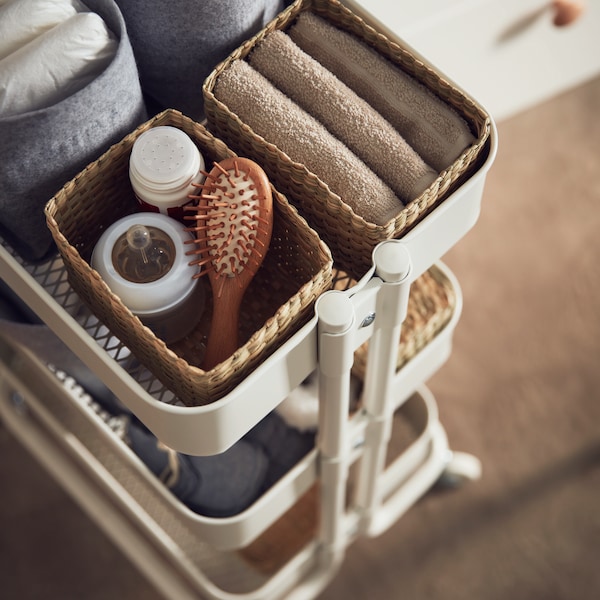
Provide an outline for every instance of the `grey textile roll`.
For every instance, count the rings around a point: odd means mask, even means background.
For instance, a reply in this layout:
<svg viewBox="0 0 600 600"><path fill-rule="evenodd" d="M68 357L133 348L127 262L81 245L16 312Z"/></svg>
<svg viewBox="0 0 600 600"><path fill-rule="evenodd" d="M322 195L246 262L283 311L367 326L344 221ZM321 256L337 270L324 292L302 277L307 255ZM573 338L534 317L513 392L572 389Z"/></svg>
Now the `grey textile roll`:
<svg viewBox="0 0 600 600"><path fill-rule="evenodd" d="M426 162L439 172L449 167L474 140L468 125L452 107L437 97L423 85L356 37L336 27L313 13L303 11L287 33L300 47L333 73L387 119Z"/></svg>
<svg viewBox="0 0 600 600"><path fill-rule="evenodd" d="M340 141L327 131L325 127L274 86L263 76L244 61L234 61L217 79L214 89L214 96L222 102L257 134L280 149L294 162L302 163L359 215L368 221L381 225L385 224L402 209L402 203L391 189Z"/></svg>
<svg viewBox="0 0 600 600"><path fill-rule="evenodd" d="M285 422L281 416L275 411L270 413L264 418L247 433L243 440L250 443L256 448L262 449L267 457L269 464L264 484L264 490L268 489L294 466L311 450L315 447L316 431L301 431Z"/></svg>
<svg viewBox="0 0 600 600"><path fill-rule="evenodd" d="M388 184L405 204L419 196L436 179L437 174L415 151L388 121L333 74L294 43L290 37L281 31L273 31L262 40L248 57L248 62L272 83L322 124L362 160L368 167Z"/></svg>
<svg viewBox="0 0 600 600"><path fill-rule="evenodd" d="M220 454L209 456L191 456L176 452L166 447L150 432L133 419L127 429L125 441L148 468L180 501L196 513L215 518L229 517L241 512L250 506L264 490L265 482L269 467L269 460L263 449L257 445L242 439L226 451Z"/></svg>
<svg viewBox="0 0 600 600"><path fill-rule="evenodd" d="M202 84L213 68L231 52L264 26L284 8L284 0L176 0L116 0L124 16L138 65L143 90L156 104L159 109L174 108L199 121L203 118L203 105Z"/></svg>
<svg viewBox="0 0 600 600"><path fill-rule="evenodd" d="M47 108L0 119L0 231L5 238L26 260L37 261L45 257L53 247L52 237L46 225L44 207L47 201L67 182L111 145L119 140L147 118L134 57L121 14L113 0L86 0L86 5L101 16L120 42L114 60L101 74L85 87L62 101Z"/></svg>

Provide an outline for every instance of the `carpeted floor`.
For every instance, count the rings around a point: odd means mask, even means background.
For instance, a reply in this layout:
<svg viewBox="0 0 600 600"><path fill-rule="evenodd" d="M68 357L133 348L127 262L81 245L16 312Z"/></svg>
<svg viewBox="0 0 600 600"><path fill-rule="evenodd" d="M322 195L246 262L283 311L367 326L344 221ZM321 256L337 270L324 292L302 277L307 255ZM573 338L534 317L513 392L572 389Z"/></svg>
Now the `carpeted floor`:
<svg viewBox="0 0 600 600"><path fill-rule="evenodd" d="M600 209L600 79L595 80L499 125L500 145L497 160L489 175L481 219L472 232L444 258L462 283L464 309L450 360L431 382L452 447L479 455L484 465L484 479L455 490L430 493L382 537L357 543L349 551L341 572L322 596L323 600L506 600L587 600L600 595L600 276ZM112 545L4 430L0 432L0 598L27 600L62 600L155 599L158 595Z"/></svg>
<svg viewBox="0 0 600 600"><path fill-rule="evenodd" d="M464 296L464 312L455 334L453 356L431 382L452 447L479 455L484 465L484 479L456 491L428 496L383 537L352 548L343 570L323 598L386 600L397 598L424 600L583 600L600 595L600 125L600 83L598 79L499 125L499 154L488 178L481 218L475 228L444 259L460 280Z"/></svg>

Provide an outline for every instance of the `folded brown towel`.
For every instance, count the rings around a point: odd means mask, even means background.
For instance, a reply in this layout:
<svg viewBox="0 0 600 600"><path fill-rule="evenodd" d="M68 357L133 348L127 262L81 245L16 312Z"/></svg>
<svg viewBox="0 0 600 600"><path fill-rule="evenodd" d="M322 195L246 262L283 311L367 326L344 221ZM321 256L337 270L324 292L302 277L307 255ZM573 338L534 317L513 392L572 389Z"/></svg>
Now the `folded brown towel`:
<svg viewBox="0 0 600 600"><path fill-rule="evenodd" d="M339 140L327 131L320 123L274 86L246 62L237 60L217 78L214 90L215 97L222 102L257 134L275 145L293 161L303 164L329 186L332 192L340 196L355 212L366 220L379 225L385 224L402 209L402 204L393 191Z"/></svg>
<svg viewBox="0 0 600 600"><path fill-rule="evenodd" d="M403 202L407 203L419 196L437 178L437 173L429 167L398 132L373 108L343 83L331 72L301 49L283 31L273 31L262 40L248 57L249 63L279 89L320 122L390 186Z"/></svg>
<svg viewBox="0 0 600 600"><path fill-rule="evenodd" d="M313 13L303 12L287 33L300 47L333 73L387 119L426 162L439 171L448 168L474 140L467 124L453 108L436 96L423 85L359 39L329 23Z"/></svg>

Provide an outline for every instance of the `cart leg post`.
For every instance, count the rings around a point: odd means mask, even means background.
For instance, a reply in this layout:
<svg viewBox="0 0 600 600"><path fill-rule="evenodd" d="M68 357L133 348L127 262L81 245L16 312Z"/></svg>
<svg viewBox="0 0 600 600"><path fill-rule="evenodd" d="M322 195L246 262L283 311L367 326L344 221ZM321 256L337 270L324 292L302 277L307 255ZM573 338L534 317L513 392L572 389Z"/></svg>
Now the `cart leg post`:
<svg viewBox="0 0 600 600"><path fill-rule="evenodd" d="M350 298L341 292L331 291L318 298L316 309L318 317L319 355L319 430L317 443L320 451L320 487L321 515L320 526L321 560L333 567L340 562L347 544L347 533L344 527L345 501L349 464L350 449L348 430L348 421L350 398L350 373L353 361L353 327L355 319L354 309Z"/></svg>
<svg viewBox="0 0 600 600"><path fill-rule="evenodd" d="M396 240L390 240L377 245L373 254L376 275L383 281L377 296L374 330L369 346L369 351L363 398L363 404L368 424L366 430L364 454L360 462L354 502L361 515L360 531L364 534L368 534L382 500L378 485L379 477L384 469L387 449L391 434L394 405L391 396L391 385L396 369L396 362L402 322L406 318L410 288L409 278L411 263L409 252L403 244Z"/></svg>

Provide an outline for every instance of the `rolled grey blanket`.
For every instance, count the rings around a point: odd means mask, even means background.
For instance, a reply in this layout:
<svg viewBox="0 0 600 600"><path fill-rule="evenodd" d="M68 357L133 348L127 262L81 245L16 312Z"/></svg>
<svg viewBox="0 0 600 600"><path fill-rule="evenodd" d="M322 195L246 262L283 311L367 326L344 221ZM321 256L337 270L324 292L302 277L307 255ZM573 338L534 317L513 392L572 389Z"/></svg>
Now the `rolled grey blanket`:
<svg viewBox="0 0 600 600"><path fill-rule="evenodd" d="M113 0L86 0L86 5L102 17L119 42L114 59L102 73L82 89L50 107L0 119L0 229L2 234L25 259L35 261L43 259L53 247L52 238L45 220L44 207L48 200L68 181L112 144L117 142L147 118L135 62L122 17Z"/></svg>
<svg viewBox="0 0 600 600"><path fill-rule="evenodd" d="M373 108L343 83L330 71L296 45L289 36L281 31L273 31L262 40L248 57L249 63L302 108L314 117L361 159L368 167L388 184L405 204L416 198L436 179L437 175L394 128Z"/></svg>
<svg viewBox="0 0 600 600"><path fill-rule="evenodd" d="M215 97L222 102L257 134L283 151L292 161L302 163L358 214L368 221L381 225L386 223L402 209L402 203L391 189L340 141L327 131L325 127L279 90L245 61L237 60L217 78L214 90Z"/></svg>
<svg viewBox="0 0 600 600"><path fill-rule="evenodd" d="M159 109L174 108L198 121L204 117L202 83L217 64L226 58L228 54L261 29L284 8L284 0L144 0L116 0L124 16L138 65L143 91L152 99Z"/></svg>
<svg viewBox="0 0 600 600"><path fill-rule="evenodd" d="M466 122L453 108L436 96L423 85L356 37L336 27L313 13L303 11L288 32L295 43L333 73L387 119L426 162L439 172L449 167L474 140L473 136Z"/></svg>

